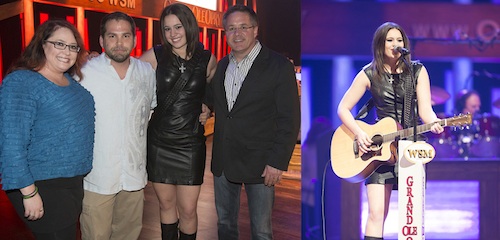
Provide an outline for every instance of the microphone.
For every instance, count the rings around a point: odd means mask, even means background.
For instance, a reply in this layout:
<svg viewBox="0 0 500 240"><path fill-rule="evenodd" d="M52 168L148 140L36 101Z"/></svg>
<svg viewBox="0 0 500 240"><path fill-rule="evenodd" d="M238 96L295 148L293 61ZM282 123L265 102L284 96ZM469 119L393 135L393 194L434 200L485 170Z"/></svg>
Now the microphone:
<svg viewBox="0 0 500 240"><path fill-rule="evenodd" d="M409 53L411 52L407 49L403 47L398 46L394 46L394 50L401 53L403 55L411 54Z"/></svg>

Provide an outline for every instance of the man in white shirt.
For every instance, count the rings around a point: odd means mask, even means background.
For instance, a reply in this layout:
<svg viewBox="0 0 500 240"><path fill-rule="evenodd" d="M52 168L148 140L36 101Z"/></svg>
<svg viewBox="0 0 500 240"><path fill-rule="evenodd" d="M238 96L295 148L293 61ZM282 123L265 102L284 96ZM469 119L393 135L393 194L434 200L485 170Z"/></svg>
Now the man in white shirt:
<svg viewBox="0 0 500 240"><path fill-rule="evenodd" d="M115 12L105 16L101 21L99 42L105 52L87 62L82 71L85 77L81 83L94 96L96 112L96 121L93 169L84 179L84 192L83 209L80 219L83 240L116 239L137 239L141 233L144 199L144 194L143 190L147 183L146 162L146 133L150 112L156 105L156 89L155 73L151 65L129 56L136 44L135 23L131 17L122 12Z"/></svg>

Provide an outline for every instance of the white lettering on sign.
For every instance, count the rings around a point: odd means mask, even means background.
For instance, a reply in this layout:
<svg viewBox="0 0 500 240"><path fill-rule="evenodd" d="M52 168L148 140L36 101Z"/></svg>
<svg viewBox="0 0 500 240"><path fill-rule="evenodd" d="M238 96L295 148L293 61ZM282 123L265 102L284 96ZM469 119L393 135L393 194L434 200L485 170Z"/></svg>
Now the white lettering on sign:
<svg viewBox="0 0 500 240"><path fill-rule="evenodd" d="M136 4L135 0L96 0L99 4L108 4L111 6L118 6L123 8L134 9L136 8ZM90 0L88 1L93 2L94 0Z"/></svg>
<svg viewBox="0 0 500 240"><path fill-rule="evenodd" d="M199 23L201 23L217 27L222 28L222 19L223 13L210 10L198 7L192 7L191 9L192 11Z"/></svg>
<svg viewBox="0 0 500 240"><path fill-rule="evenodd" d="M472 27L468 24L442 23L444 24L412 24L411 28L411 32L410 36L417 38L426 38L449 39L454 39L461 40L471 37L471 33L475 30L476 37L482 40L489 41L498 36L500 32L500 24L494 20L489 19L485 19L480 21L475 27Z"/></svg>
<svg viewBox="0 0 500 240"><path fill-rule="evenodd" d="M500 35L500 27L498 23L493 20L484 20L480 22L479 23L476 32L477 30L477 36L481 39L488 41L492 40L496 37Z"/></svg>

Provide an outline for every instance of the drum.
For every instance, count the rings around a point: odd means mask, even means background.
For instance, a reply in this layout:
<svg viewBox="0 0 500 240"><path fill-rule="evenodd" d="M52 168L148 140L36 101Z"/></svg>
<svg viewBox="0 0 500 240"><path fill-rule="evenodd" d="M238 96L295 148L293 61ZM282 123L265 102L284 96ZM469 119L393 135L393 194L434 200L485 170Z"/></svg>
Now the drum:
<svg viewBox="0 0 500 240"><path fill-rule="evenodd" d="M500 118L490 114L485 114L481 116L482 117L478 120L479 130L480 136L485 137L489 136L492 137L496 137L500 136Z"/></svg>
<svg viewBox="0 0 500 240"><path fill-rule="evenodd" d="M484 114L478 119L473 122L477 127L478 131L473 142L471 142L470 148L469 152L471 157L489 158L496 158L500 157L500 118L490 114Z"/></svg>
<svg viewBox="0 0 500 240"><path fill-rule="evenodd" d="M457 135L452 128L447 127L441 134L435 134L430 132L426 133L426 137L428 138L427 142L433 146L436 152L436 158L455 158L460 157L463 152L463 150L457 140Z"/></svg>

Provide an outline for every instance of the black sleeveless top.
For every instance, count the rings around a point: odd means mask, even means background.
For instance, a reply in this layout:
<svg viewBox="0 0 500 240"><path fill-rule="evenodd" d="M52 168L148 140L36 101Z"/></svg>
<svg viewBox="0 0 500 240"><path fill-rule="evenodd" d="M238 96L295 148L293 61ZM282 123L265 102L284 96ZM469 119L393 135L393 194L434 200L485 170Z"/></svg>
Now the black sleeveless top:
<svg viewBox="0 0 500 240"><path fill-rule="evenodd" d="M197 46L196 51L202 51L201 58L195 65L195 69L189 78L184 88L180 91L178 96L166 112L162 111L155 111L158 109L162 109L165 104L165 100L170 93L174 85L178 80L181 74L180 68L182 62L185 67L189 61L197 60L193 58L187 61L178 57L172 58L165 54L162 46L156 46L155 51L158 63L156 71L157 87L157 100L158 104L152 116L149 126L153 130L147 133L152 134L151 137L158 141L169 139L171 140L175 139L179 140L193 137L204 138L204 128L199 122L199 116L201 112L201 105L204 98L206 83L206 78L207 66L211 56L210 51L204 50L201 44Z"/></svg>
<svg viewBox="0 0 500 240"><path fill-rule="evenodd" d="M161 46L154 47L158 63L156 71L157 99L158 104L154 111L148 126L147 163L148 180L155 182L182 185L199 185L203 183L206 154L204 128L199 121L199 117L205 92L207 67L211 56L210 51L203 50L201 43L192 58L187 61L174 57L170 54L165 53ZM166 100L181 75L181 71L186 70L182 66L193 70L187 81L186 85L180 90L178 95L173 100L172 104L165 110Z"/></svg>
<svg viewBox="0 0 500 240"><path fill-rule="evenodd" d="M372 69L370 64L363 69L370 81L371 86L370 89L376 110L377 117L377 121L385 117L391 117L402 125L403 127L405 91L404 77L400 74L384 74L382 79L378 80L374 78ZM365 180L365 184L393 184L393 190L398 190L398 173L397 162L396 165L383 165L378 168ZM422 63L416 62L412 62L413 72L416 81L422 67ZM417 139L420 140L425 139L424 135L417 135ZM413 139L413 136L409 138Z"/></svg>
<svg viewBox="0 0 500 240"><path fill-rule="evenodd" d="M371 92L378 120L379 120L385 117L391 117L403 126L403 120L405 92L405 85L401 74L384 74L381 80L374 79L372 67L364 67L364 71L367 75L371 84L370 92ZM414 61L412 64L415 78L416 80L422 67L422 63Z"/></svg>

